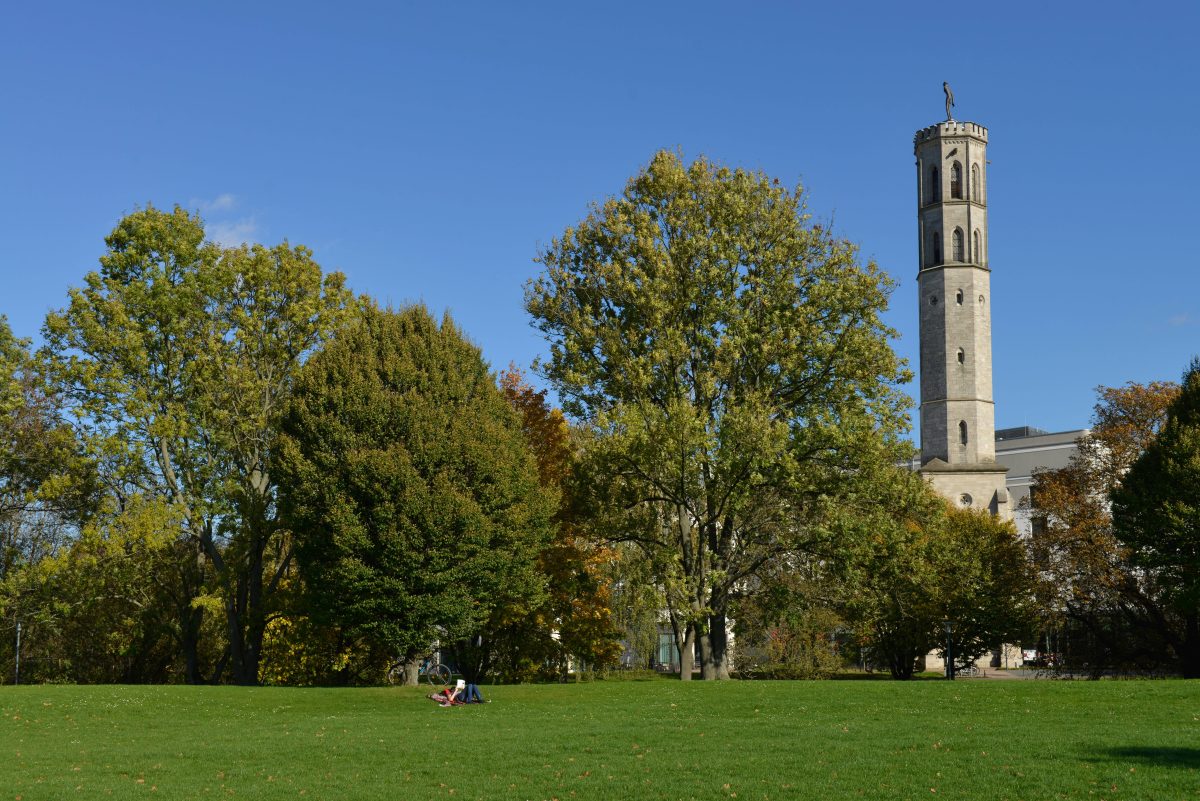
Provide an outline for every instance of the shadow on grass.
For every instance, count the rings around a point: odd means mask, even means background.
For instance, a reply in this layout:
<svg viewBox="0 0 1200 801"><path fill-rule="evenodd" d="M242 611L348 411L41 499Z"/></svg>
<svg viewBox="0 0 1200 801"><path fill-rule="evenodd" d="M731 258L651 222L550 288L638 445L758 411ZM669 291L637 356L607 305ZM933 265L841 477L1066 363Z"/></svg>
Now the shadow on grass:
<svg viewBox="0 0 1200 801"><path fill-rule="evenodd" d="M1106 749L1095 759L1106 761L1135 761L1146 765L1192 769L1200 769L1200 748L1173 747L1126 746Z"/></svg>

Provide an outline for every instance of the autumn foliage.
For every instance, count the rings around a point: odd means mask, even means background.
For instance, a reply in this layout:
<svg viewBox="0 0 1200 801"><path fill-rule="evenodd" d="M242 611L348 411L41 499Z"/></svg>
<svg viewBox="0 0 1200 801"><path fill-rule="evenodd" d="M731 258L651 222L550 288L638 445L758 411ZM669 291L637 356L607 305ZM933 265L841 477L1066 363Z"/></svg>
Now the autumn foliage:
<svg viewBox="0 0 1200 801"><path fill-rule="evenodd" d="M1131 551L1114 533L1109 495L1118 490L1129 468L1155 439L1166 420L1168 409L1179 394L1179 386L1170 382L1130 383L1120 387L1099 387L1090 431L1078 441L1078 452L1063 469L1035 471L1030 504L1034 526L1029 545L1035 569L1034 585L1044 617L1045 647L1073 664L1098 674L1109 669L1152 670L1168 662L1172 623L1159 603L1155 589L1131 561Z"/></svg>
<svg viewBox="0 0 1200 801"><path fill-rule="evenodd" d="M561 411L548 403L545 390L535 390L514 364L499 376L500 391L520 416L522 428L536 460L542 485L559 493L561 497L553 538L537 557L537 565L548 581L548 596L544 604L521 615L499 620L492 633L497 651L494 667L511 678L530 678L540 675L564 675L573 659L576 667L602 668L614 664L620 652L619 634L612 621L610 588L603 582L603 567L611 555L606 547L588 541L579 531L569 483L573 460L571 429Z"/></svg>

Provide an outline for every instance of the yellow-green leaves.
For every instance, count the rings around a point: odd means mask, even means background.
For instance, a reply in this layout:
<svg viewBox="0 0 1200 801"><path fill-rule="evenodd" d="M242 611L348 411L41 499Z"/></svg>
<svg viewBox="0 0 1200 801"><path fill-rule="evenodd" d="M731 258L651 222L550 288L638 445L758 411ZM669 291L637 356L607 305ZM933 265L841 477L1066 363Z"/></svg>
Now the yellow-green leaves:
<svg viewBox="0 0 1200 801"><path fill-rule="evenodd" d="M526 307L550 344L550 358L539 366L558 391L567 411L597 431L591 455L613 477L597 486L631 515L622 537L671 555L658 580L674 574L689 597L676 599L676 610L705 632L724 628L703 618L723 615L730 594L765 564L812 541L805 519L812 494L837 493L840 478L882 450L897 454L896 434L907 426L905 397L895 387L908 375L887 342L893 333L880 319L893 283L872 264L861 265L853 246L809 221L800 188L790 191L764 175L728 168L700 159L686 166L674 152L662 151L614 198L607 199L538 254L545 271L527 285ZM658 530L639 529L639 506L653 508Z"/></svg>

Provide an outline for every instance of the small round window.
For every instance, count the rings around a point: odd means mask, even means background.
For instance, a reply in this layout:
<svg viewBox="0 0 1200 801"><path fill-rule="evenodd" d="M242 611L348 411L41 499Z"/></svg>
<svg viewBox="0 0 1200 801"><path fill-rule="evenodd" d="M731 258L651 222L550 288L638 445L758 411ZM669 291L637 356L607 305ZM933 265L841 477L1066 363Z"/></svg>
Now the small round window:
<svg viewBox="0 0 1200 801"><path fill-rule="evenodd" d="M931 295L929 299L930 305L936 306L937 304L937 296L935 295Z"/></svg>
<svg viewBox="0 0 1200 801"><path fill-rule="evenodd" d="M959 498L960 505L964 507L970 507L973 501L972 496L966 493L962 493Z"/></svg>

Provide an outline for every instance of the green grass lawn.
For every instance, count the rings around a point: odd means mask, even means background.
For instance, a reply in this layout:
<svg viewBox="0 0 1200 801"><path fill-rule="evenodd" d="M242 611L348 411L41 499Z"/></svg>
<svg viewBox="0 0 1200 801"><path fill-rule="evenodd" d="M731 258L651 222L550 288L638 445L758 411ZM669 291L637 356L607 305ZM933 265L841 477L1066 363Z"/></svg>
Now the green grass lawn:
<svg viewBox="0 0 1200 801"><path fill-rule="evenodd" d="M0 801L82 798L161 799L877 799L1200 799L1200 683L1179 681L1066 682L985 680L950 682L691 682L657 681L483 688L493 704L445 709L413 689L301 689L212 687L42 686L0 688Z"/></svg>

